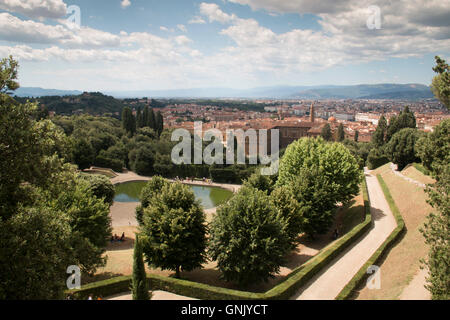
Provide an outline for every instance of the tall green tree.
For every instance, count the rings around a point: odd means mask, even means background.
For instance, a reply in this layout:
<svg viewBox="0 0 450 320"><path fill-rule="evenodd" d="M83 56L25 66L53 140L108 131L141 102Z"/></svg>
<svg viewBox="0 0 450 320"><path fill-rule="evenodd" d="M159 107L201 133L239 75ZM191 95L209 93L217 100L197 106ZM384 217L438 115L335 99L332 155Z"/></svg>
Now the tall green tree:
<svg viewBox="0 0 450 320"><path fill-rule="evenodd" d="M154 130L156 132L158 132L157 121L156 115L155 114L153 108L149 108L148 117L148 119L147 126Z"/></svg>
<svg viewBox="0 0 450 320"><path fill-rule="evenodd" d="M449 65L443 59L438 56L435 57L436 62L436 66L432 70L438 74L432 79L431 89L435 96L450 110L450 72Z"/></svg>
<svg viewBox="0 0 450 320"><path fill-rule="evenodd" d="M128 134L133 135L135 134L136 130L136 120L133 114L131 109L129 107L125 107L123 110L122 115L122 123L123 127Z"/></svg>
<svg viewBox="0 0 450 320"><path fill-rule="evenodd" d="M158 134L158 136L160 136L164 128L164 122L163 117L160 111L159 110L156 114L156 119L155 123L156 123L155 127L156 131Z"/></svg>
<svg viewBox="0 0 450 320"><path fill-rule="evenodd" d="M325 140L327 141L331 141L333 138L331 128L329 124L327 123L322 129L321 133L321 137Z"/></svg>
<svg viewBox="0 0 450 320"><path fill-rule="evenodd" d="M205 215L200 205L191 189L187 186L180 183L167 183L161 188L161 192L156 194L151 198L149 206L144 209L143 216L143 223L139 228L141 238L143 242L143 251L145 255L147 263L152 266L161 268L163 270L171 270L176 272L176 277L179 278L181 271L191 271L202 266L206 259L205 248L206 250L206 226Z"/></svg>
<svg viewBox="0 0 450 320"><path fill-rule="evenodd" d="M356 142L358 142L359 138L359 131L357 130L355 131L354 140Z"/></svg>
<svg viewBox="0 0 450 320"><path fill-rule="evenodd" d="M338 128L337 135L337 141L340 142L344 141L345 137L345 133L344 128L342 123L341 122Z"/></svg>
<svg viewBox="0 0 450 320"><path fill-rule="evenodd" d="M210 228L209 254L212 260L216 260L218 268L226 281L232 281L244 286L262 281L266 281L280 271L280 266L284 263L286 254L290 249L289 237L287 232L288 224L271 202L269 197L265 192L249 187L242 187L238 193L225 204L219 207Z"/></svg>
<svg viewBox="0 0 450 320"><path fill-rule="evenodd" d="M391 117L388 128L387 127L386 138L386 142L389 142L394 135L401 130L405 128L411 128L415 129L416 127L416 119L413 112L410 111L408 106L406 106L403 111L401 111L397 118L396 116Z"/></svg>
<svg viewBox="0 0 450 320"><path fill-rule="evenodd" d="M384 145L386 141L385 140L387 132L387 126L388 128L387 122L383 114L379 119L377 128L374 133L372 137L372 142L374 146L379 148L380 147Z"/></svg>
<svg viewBox="0 0 450 320"><path fill-rule="evenodd" d="M144 125L144 120L140 106L137 111L136 118L136 125L137 129L142 128Z"/></svg>
<svg viewBox="0 0 450 320"><path fill-rule="evenodd" d="M133 257L133 265L132 288L132 296L133 300L149 300L150 298L147 279L143 257L142 245L140 243L138 234L136 234L134 250Z"/></svg>
<svg viewBox="0 0 450 320"><path fill-rule="evenodd" d="M389 160L398 165L398 169L401 170L409 164L417 161L418 159L415 149L416 142L418 141L421 135L417 129L407 128L401 130L394 135L386 146L385 153Z"/></svg>

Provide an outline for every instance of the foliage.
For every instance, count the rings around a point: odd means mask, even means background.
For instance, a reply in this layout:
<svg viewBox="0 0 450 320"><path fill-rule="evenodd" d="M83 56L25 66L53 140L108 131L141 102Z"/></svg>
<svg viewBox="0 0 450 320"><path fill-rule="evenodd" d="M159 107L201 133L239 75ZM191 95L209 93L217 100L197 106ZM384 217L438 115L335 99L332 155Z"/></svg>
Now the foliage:
<svg viewBox="0 0 450 320"><path fill-rule="evenodd" d="M436 211L428 216L422 232L430 249L428 254L428 258L426 264L429 270L429 276L427 279L427 288L432 294L432 298L438 300L450 300L450 268L449 264L450 258L450 199L449 195L450 191L450 169L448 164L440 173L438 182L433 186L429 186L426 190L429 196L429 203Z"/></svg>
<svg viewBox="0 0 450 320"><path fill-rule="evenodd" d="M244 187L225 204L219 207L211 225L209 252L211 259L217 261L217 266L226 281L234 281L244 286L261 281L265 281L279 271L280 267L284 261L284 257L290 247L287 232L288 224L271 202L269 197L265 192L249 187Z"/></svg>
<svg viewBox="0 0 450 320"><path fill-rule="evenodd" d="M79 169L82 170L88 168L94 163L95 157L95 151L90 142L84 139L80 139L75 142L73 147L72 158L74 163L78 165Z"/></svg>
<svg viewBox="0 0 450 320"><path fill-rule="evenodd" d="M18 62L14 60L10 54L9 58L5 58L0 61L0 94L8 93L15 90L19 88L19 84L16 80L17 80L18 68Z"/></svg>
<svg viewBox="0 0 450 320"><path fill-rule="evenodd" d="M411 128L415 129L416 127L416 119L414 115L415 114L408 109L410 108L406 106L403 111L402 110L398 116L399 117L395 116L391 117L386 133L386 142L389 142L394 135L401 130L405 128Z"/></svg>
<svg viewBox="0 0 450 320"><path fill-rule="evenodd" d="M439 74L433 78L432 82L431 89L434 95L450 110L450 72L449 65L442 59L438 56L435 57L436 62L436 66L432 70Z"/></svg>
<svg viewBox="0 0 450 320"><path fill-rule="evenodd" d="M387 122L383 114L379 119L377 128L374 133L371 141L374 146L378 148L384 145L386 141L387 128L388 128Z"/></svg>
<svg viewBox="0 0 450 320"><path fill-rule="evenodd" d="M136 130L136 119L132 112L132 111L129 107L125 107L122 112L122 125L124 129L128 134L133 135L135 134Z"/></svg>
<svg viewBox="0 0 450 320"><path fill-rule="evenodd" d="M133 257L133 264L132 287L132 296L133 300L149 300L150 296L149 297L148 280L147 282L145 267L143 257L142 246L139 240L139 236L136 234Z"/></svg>
<svg viewBox="0 0 450 320"><path fill-rule="evenodd" d="M373 170L389 162L389 160L382 148L381 150L376 148L375 148L371 150L370 151L367 158L367 165L370 170Z"/></svg>
<svg viewBox="0 0 450 320"><path fill-rule="evenodd" d="M243 185L246 186L255 188L259 190L267 192L269 194L273 191L274 187L274 182L271 176L263 175L261 174L260 170L256 170L256 172L251 175L248 179L244 181Z"/></svg>
<svg viewBox="0 0 450 320"><path fill-rule="evenodd" d="M322 129L321 132L321 136L323 139L327 141L331 141L333 137L332 134L331 128L329 124L327 122Z"/></svg>
<svg viewBox="0 0 450 320"><path fill-rule="evenodd" d="M345 137L345 133L344 128L342 123L341 122L338 128L337 135L337 141L340 142L344 141Z"/></svg>
<svg viewBox="0 0 450 320"><path fill-rule="evenodd" d="M289 145L284 155L280 161L279 174L277 186L286 185L296 180L302 170L315 167L318 175L321 175L328 184L333 187L329 194L330 200L335 203L348 201L358 194L361 175L357 161L343 144L339 143L328 143L320 138L303 138L296 141Z"/></svg>
<svg viewBox="0 0 450 320"><path fill-rule="evenodd" d="M434 131L420 138L417 142L415 147L417 155L422 161L425 168L433 172L437 175L450 163L450 118L442 121L439 125L434 128Z"/></svg>
<svg viewBox="0 0 450 320"><path fill-rule="evenodd" d="M140 195L140 199L141 203L136 208L136 219L140 225L143 223L143 210L149 206L152 199L154 197L161 192L162 188L169 182L160 176L154 176L145 186L142 190Z"/></svg>
<svg viewBox="0 0 450 320"><path fill-rule="evenodd" d="M286 232L288 236L291 247L293 248L297 247L299 234L302 233L306 218L303 216L303 212L301 204L297 201L292 189L286 186L282 186L275 189L270 195L270 200L283 218L287 221L288 224Z"/></svg>
<svg viewBox="0 0 450 320"><path fill-rule="evenodd" d="M407 128L401 130L394 135L386 146L385 151L386 155L389 159L389 160L398 165L398 170L401 170L409 164L417 161L418 159L416 155L415 148L416 142L420 137L420 133L417 129Z"/></svg>
<svg viewBox="0 0 450 320"><path fill-rule="evenodd" d="M78 178L85 181L89 184L89 189L92 191L93 195L100 199L104 199L105 203L112 205L114 200L115 192L115 187L107 177L103 175L91 174L85 174L81 173Z"/></svg>
<svg viewBox="0 0 450 320"><path fill-rule="evenodd" d="M206 234L205 215L199 203L195 198L194 194L189 187L180 183L167 183L161 188L161 192L154 195L151 199L148 207L144 208L143 215L143 223L140 227L140 231L143 243L143 250L148 264L166 270L172 270L176 271L176 276L180 277L180 271L190 271L196 268L200 268L206 260L205 250L206 246Z"/></svg>

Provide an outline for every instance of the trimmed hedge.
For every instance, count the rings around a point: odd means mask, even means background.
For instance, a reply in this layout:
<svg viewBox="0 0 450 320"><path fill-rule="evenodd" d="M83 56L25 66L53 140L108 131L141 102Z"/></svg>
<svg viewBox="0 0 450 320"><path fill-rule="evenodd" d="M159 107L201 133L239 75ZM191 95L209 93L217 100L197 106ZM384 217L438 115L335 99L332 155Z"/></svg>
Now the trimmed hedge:
<svg viewBox="0 0 450 320"><path fill-rule="evenodd" d="M401 237L406 230L406 226L398 208L395 203L386 184L379 173L377 177L386 199L397 223L397 227L393 231L381 245L344 288L335 299L338 300L343 300L350 299L355 296L357 288L359 288L366 282L369 275L366 270L371 266L381 262L383 258Z"/></svg>
<svg viewBox="0 0 450 320"><path fill-rule="evenodd" d="M285 300L291 297L316 274L366 232L371 226L372 220L370 212L370 206L366 182L364 178L363 183L363 191L365 211L365 220L356 226L349 232L337 240L321 250L318 254L301 266L293 270L284 281L268 291L264 293L256 293L217 287L181 279L179 279L151 274L147 275L149 282L149 288L152 290L161 290L181 295L199 299L212 300ZM89 294L107 296L130 291L131 280L131 276L125 276L97 282L84 286L78 290L67 291L73 293L76 298L86 298Z"/></svg>

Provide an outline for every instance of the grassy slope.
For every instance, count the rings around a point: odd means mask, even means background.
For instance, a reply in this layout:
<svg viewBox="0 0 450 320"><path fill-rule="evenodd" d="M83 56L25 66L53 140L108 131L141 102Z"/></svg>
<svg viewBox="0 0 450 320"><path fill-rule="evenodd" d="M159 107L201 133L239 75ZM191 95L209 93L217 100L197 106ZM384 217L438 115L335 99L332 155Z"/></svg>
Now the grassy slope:
<svg viewBox="0 0 450 320"><path fill-rule="evenodd" d="M409 283L419 270L420 264L420 259L426 257L427 249L419 229L422 226L426 216L433 210L426 202L427 197L423 189L416 186L393 174L387 164L375 170L375 174L380 174L386 183L395 202L401 213L406 225L407 231L402 240L391 250L381 266L381 290L370 290L366 288L360 291L358 299L397 299L403 290Z"/></svg>

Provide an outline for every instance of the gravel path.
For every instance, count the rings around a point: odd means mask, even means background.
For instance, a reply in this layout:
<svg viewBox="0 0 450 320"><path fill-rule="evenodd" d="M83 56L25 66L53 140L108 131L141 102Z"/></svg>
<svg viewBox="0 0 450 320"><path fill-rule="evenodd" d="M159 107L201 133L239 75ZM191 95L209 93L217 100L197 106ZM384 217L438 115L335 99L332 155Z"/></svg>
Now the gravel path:
<svg viewBox="0 0 450 320"><path fill-rule="evenodd" d="M398 170L398 166L392 163L391 162L390 167L391 169L394 174L399 177L422 188L426 188L426 185L411 178L404 175L399 171Z"/></svg>
<svg viewBox="0 0 450 320"><path fill-rule="evenodd" d="M396 222L376 177L366 170L366 178L371 206L371 213L374 224L370 231L364 235L362 239L357 243L338 256L331 264L307 283L293 298L297 300L331 300L335 298L345 286L385 240L396 227Z"/></svg>

